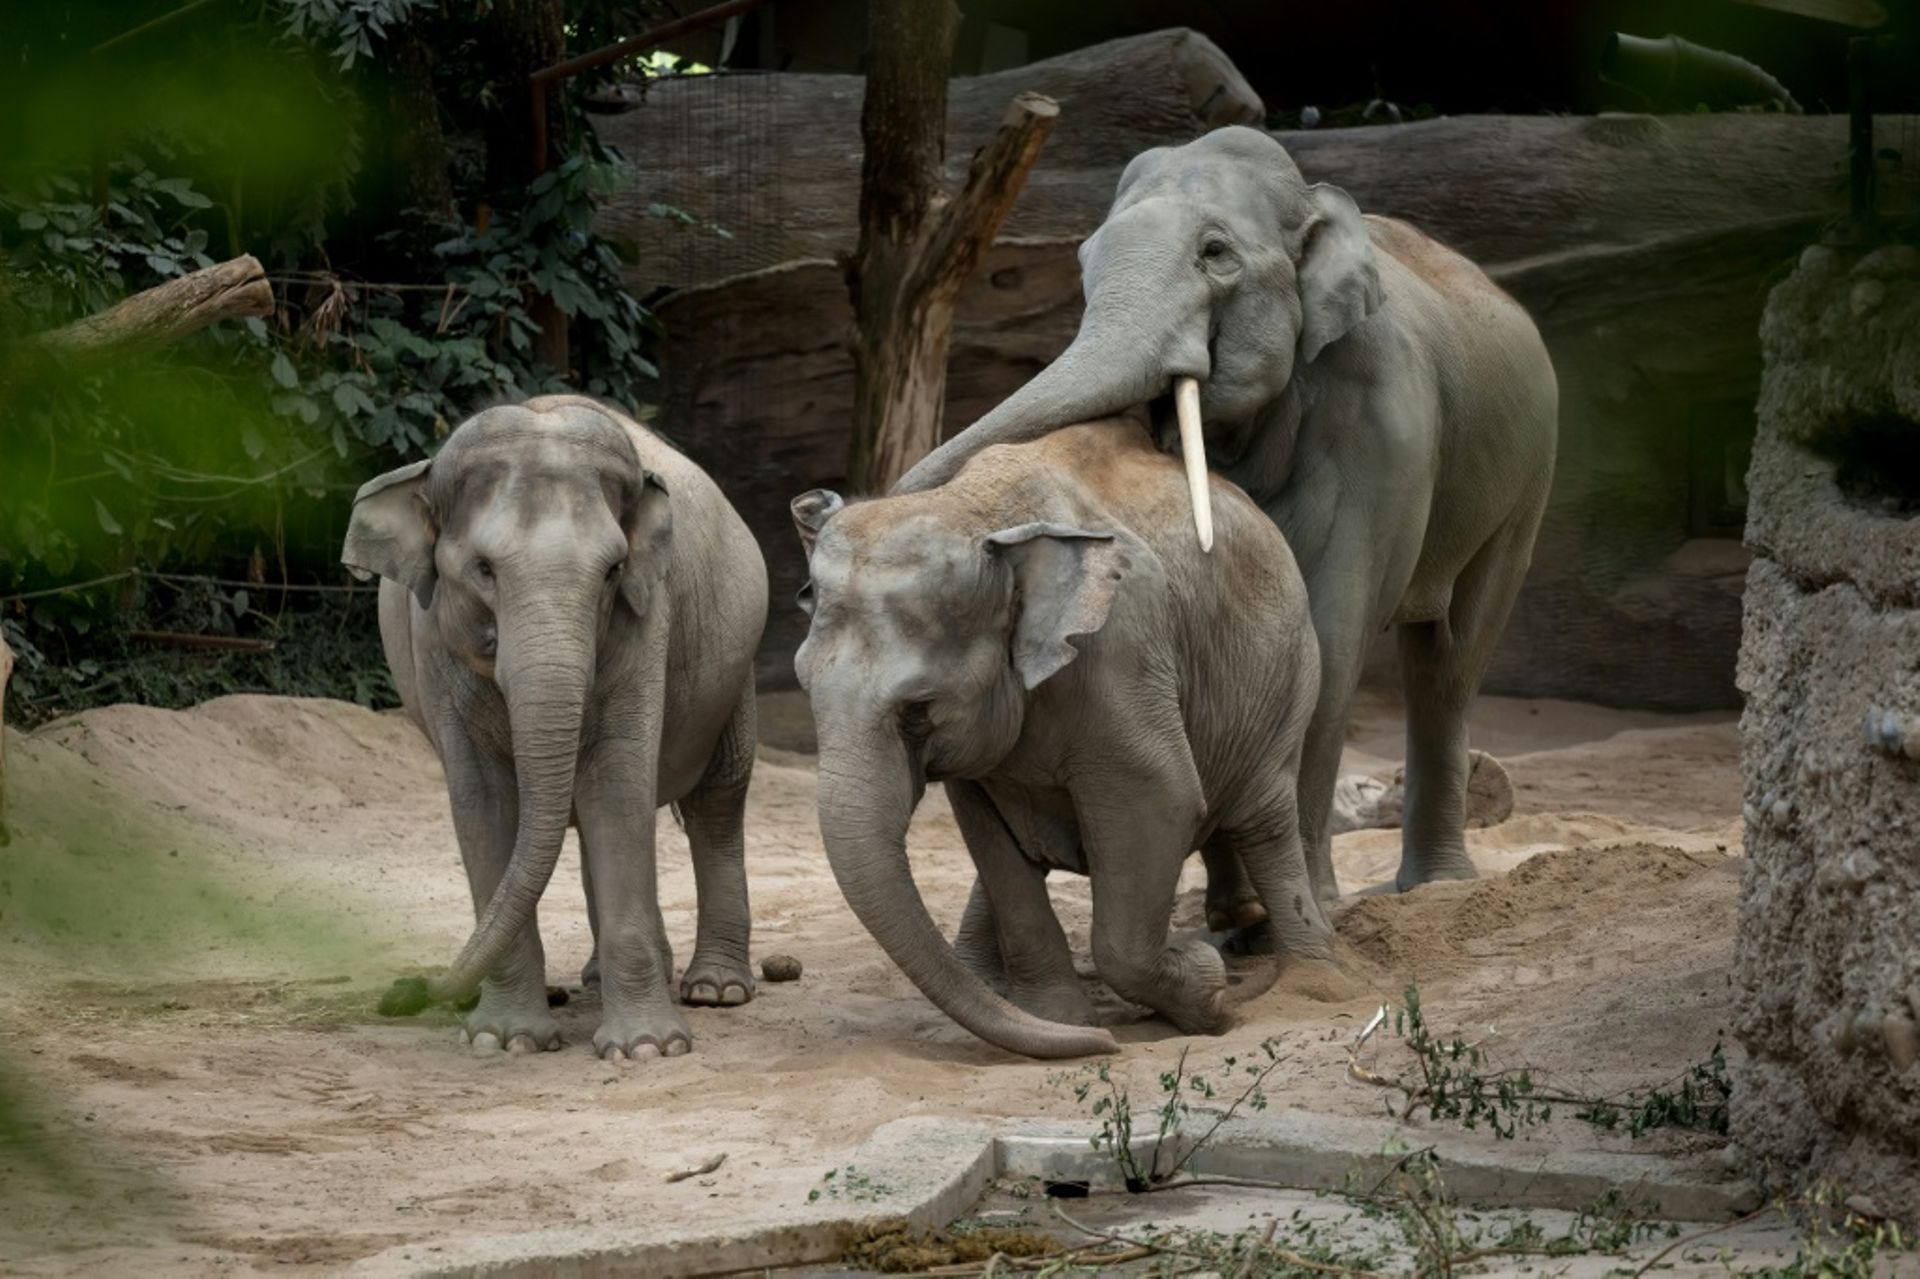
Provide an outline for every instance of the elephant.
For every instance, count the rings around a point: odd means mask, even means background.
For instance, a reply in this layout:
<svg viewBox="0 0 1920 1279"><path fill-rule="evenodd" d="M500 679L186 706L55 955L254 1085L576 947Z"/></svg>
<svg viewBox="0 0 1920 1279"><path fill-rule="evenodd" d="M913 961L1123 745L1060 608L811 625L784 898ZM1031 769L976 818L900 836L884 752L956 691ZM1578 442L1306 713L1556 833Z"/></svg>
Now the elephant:
<svg viewBox="0 0 1920 1279"><path fill-rule="evenodd" d="M1125 166L1108 217L1080 247L1086 313L1070 347L1011 397L921 460L892 489L903 495L945 484L979 451L1118 412L1144 413L1165 445L1178 435L1194 484L1195 519L1206 537L1204 467L1209 462L1244 489L1281 529L1304 575L1322 662L1320 691L1305 743L1299 787L1301 816L1316 893L1337 898L1328 821L1352 698L1371 637L1395 627L1408 709L1406 799L1398 887L1476 875L1463 841L1468 711L1528 567L1552 480L1557 440L1557 381L1545 347L1528 314L1470 262L1401 221L1362 214L1349 194L1328 184L1308 185L1280 143L1258 130L1232 125L1180 146L1149 149Z"/></svg>
<svg viewBox="0 0 1920 1279"><path fill-rule="evenodd" d="M461 1037L481 1049L556 1050L561 1032L549 1009L536 911L570 824L578 828L603 1009L593 1048L609 1061L684 1054L693 1039L669 992L673 962L656 895L655 811L673 803L688 833L698 894L697 941L678 993L686 1004L743 1004L754 994L742 818L756 742L753 659L766 618L766 574L758 547L737 513L700 469L621 412L584 396L549 395L484 410L455 429L435 456L371 480L356 495L341 559L362 578L378 574L382 645L406 711L443 762L457 839L478 922L449 972L426 992L435 1003L477 998Z"/></svg>
<svg viewBox="0 0 1920 1279"><path fill-rule="evenodd" d="M792 503L812 575L801 601L811 620L794 668L810 699L819 741L819 822L832 870L856 916L927 998L981 1039L1029 1057L1075 1056L1116 1050L1111 1032L1096 1025L1044 885L1049 868L1091 877L1093 958L1099 974L1121 997L1159 1012L1187 1033L1217 1033L1228 1025L1225 961L1205 940L1168 944L1180 868L1196 847L1242 867L1257 892L1280 964L1332 958L1332 932L1308 878L1293 792L1303 736L1317 688L1318 660L1303 584L1278 528L1242 493L1216 480L1224 545L1206 557L1187 534L1186 484L1179 463L1159 453L1138 422L1082 423L1029 444L984 450L940 489L849 503L822 489ZM936 928L915 888L905 851L908 823L929 781L943 782L997 925L996 954L970 967ZM983 980L1004 973L1011 1002Z"/></svg>

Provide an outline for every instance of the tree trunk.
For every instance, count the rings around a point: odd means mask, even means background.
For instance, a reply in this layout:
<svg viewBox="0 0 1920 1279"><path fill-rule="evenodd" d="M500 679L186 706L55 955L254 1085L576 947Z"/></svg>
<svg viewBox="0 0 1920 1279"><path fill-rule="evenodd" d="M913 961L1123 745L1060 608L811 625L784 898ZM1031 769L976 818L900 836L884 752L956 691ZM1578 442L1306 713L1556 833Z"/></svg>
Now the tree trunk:
<svg viewBox="0 0 1920 1279"><path fill-rule="evenodd" d="M962 193L951 200L944 193L948 69L959 13L950 0L871 0L867 87L861 120L863 146L858 249L844 269L855 312L855 392L848 466L849 482L856 492L881 492L941 439L948 349L956 297L1008 213L1059 112L1052 100L1029 93L1015 98L992 141L975 157Z"/></svg>
<svg viewBox="0 0 1920 1279"><path fill-rule="evenodd" d="M274 307L272 291L260 262L249 254L200 270L126 298L111 308L39 337L38 342L45 350L67 357L92 360L163 345L222 320L270 315Z"/></svg>
<svg viewBox="0 0 1920 1279"><path fill-rule="evenodd" d="M387 72L387 101L390 123L389 148L393 186L399 208L423 211L440 218L450 217L454 208L446 142L441 123L433 79L433 48L422 32L412 23L394 33L386 45L383 62Z"/></svg>
<svg viewBox="0 0 1920 1279"><path fill-rule="evenodd" d="M535 128L528 77L534 72L565 59L564 5L561 0L493 0L487 24L486 60L496 99L486 124L487 189L508 208L524 204L527 186L538 176ZM544 364L564 375L569 367L569 343L566 316L548 296L533 297L529 310L539 329L533 352ZM549 131L565 128L560 83L546 85L544 120ZM548 148L557 162L559 148Z"/></svg>

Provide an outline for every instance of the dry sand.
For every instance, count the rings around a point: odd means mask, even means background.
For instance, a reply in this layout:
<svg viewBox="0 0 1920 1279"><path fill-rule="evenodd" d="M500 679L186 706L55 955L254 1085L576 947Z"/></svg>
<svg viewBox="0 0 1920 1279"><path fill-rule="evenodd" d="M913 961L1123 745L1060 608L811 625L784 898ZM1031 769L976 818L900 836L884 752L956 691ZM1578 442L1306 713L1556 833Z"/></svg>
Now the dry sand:
<svg viewBox="0 0 1920 1279"><path fill-rule="evenodd" d="M436 761L405 720L327 701L233 696L182 713L123 706L90 712L11 741L16 844L0 852L1 1056L38 1084L38 1149L64 1159L79 1181L49 1184L18 1149L0 1163L0 1269L13 1273L335 1267L394 1244L559 1225L676 1220L724 1227L750 1202L800 1202L882 1122L908 1114L1070 1117L1079 1110L1051 1064L1019 1060L973 1039L922 999L855 922L831 879L817 835L804 711L790 698L769 698L747 830L757 955L798 955L806 975L738 1009L687 1009L696 1049L684 1058L616 1066L591 1058L592 999L559 1009L568 1047L536 1057L474 1056L458 1047L450 1014L383 1023L369 1011L388 980L450 958L472 923ZM1602 1091L1665 1080L1706 1056L1728 1018L1740 808L1737 728L1728 716L1662 716L1490 697L1477 707L1473 740L1506 762L1517 790L1514 818L1470 837L1483 881L1347 899L1336 909L1346 986L1290 981L1242 1010L1242 1025L1217 1040L1188 1040L1152 1020L1124 1027L1116 1070L1150 1092L1154 1075L1189 1045L1202 1066L1273 1036L1287 1057L1270 1087L1275 1104L1377 1116L1387 1095L1346 1078L1346 1045L1374 1007L1416 977L1435 1025L1486 1041L1501 1062L1530 1064L1561 1090ZM912 860L929 908L945 926L957 920L972 874L949 811L936 790L915 819ZM575 854L568 852L541 908L551 981L573 983L590 949ZM696 903L683 835L661 815L661 900L680 961L690 953ZM1337 840L1336 862L1349 890L1392 878L1398 832L1360 831ZM1398 708L1367 698L1350 733L1353 769L1388 768L1400 753ZM1085 883L1055 878L1062 919L1083 954L1088 916ZM1534 1141L1627 1148L1627 1141L1558 1119ZM724 1152L719 1172L669 1185L662 1176ZM1200 917L1196 858L1176 924ZM1403 1049L1376 1047L1375 1069L1404 1068Z"/></svg>

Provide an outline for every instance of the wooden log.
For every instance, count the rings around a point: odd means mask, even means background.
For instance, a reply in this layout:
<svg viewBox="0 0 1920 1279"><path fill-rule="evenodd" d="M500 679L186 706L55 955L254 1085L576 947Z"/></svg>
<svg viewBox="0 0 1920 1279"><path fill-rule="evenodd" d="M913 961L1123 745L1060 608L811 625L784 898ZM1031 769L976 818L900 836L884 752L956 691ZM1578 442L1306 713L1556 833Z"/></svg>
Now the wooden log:
<svg viewBox="0 0 1920 1279"><path fill-rule="evenodd" d="M271 288L260 262L249 254L187 274L127 298L111 308L39 337L40 346L65 357L89 360L160 346L224 320L270 315L274 306Z"/></svg>
<svg viewBox="0 0 1920 1279"><path fill-rule="evenodd" d="M625 276L637 292L704 283L789 261L833 257L855 250L862 155L859 123L865 80L849 75L771 74L675 78L650 84L635 110L594 120L597 134L631 161L634 183L602 206L595 229L632 255ZM1265 107L1224 53L1206 37L1182 29L1116 40L1010 71L950 81L944 169L948 190L964 181L970 157L995 135L1010 100L1024 92L1043 94L1059 105L1060 120L1002 229L1008 237L1080 236L1104 215L1118 171L1134 154L1150 146L1187 140L1224 123L1264 124ZM685 211L695 222L660 216L660 205Z"/></svg>

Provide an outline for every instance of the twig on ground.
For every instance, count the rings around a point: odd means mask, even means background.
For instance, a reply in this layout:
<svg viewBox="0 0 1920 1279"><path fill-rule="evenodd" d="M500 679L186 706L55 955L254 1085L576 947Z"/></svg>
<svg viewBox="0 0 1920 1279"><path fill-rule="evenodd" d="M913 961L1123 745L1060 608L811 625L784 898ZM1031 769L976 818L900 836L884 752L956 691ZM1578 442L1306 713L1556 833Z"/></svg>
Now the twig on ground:
<svg viewBox="0 0 1920 1279"><path fill-rule="evenodd" d="M1165 1244L1138 1240L1113 1233L1094 1229L1079 1222L1065 1212L1056 1199L1051 1208L1065 1225L1090 1237L1118 1244L1147 1249L1153 1254L1164 1255L1198 1263L1210 1269L1215 1259L1184 1249ZM1349 1279L1378 1279L1376 1272L1315 1261L1292 1251L1268 1244L1262 1244L1262 1252L1288 1265L1318 1273L1345 1276Z"/></svg>
<svg viewBox="0 0 1920 1279"><path fill-rule="evenodd" d="M1629 1279L1640 1279L1676 1250L1754 1221L1771 1212L1778 1205L1771 1202L1754 1211L1724 1223L1720 1223L1673 1241L1649 1258L1632 1272Z"/></svg>
<svg viewBox="0 0 1920 1279"><path fill-rule="evenodd" d="M675 1183L714 1172L724 1163L727 1157L726 1152L721 1152L700 1165L668 1173L664 1178L665 1183Z"/></svg>

